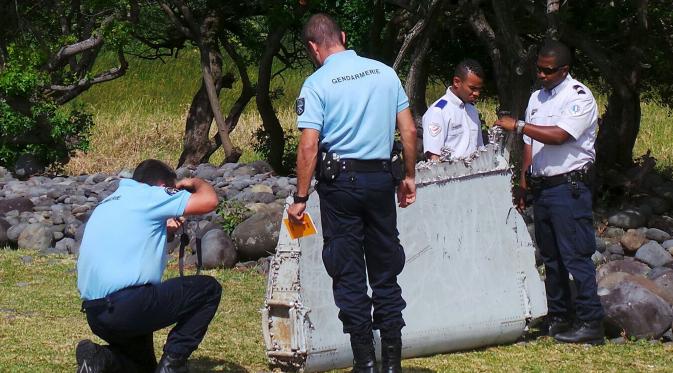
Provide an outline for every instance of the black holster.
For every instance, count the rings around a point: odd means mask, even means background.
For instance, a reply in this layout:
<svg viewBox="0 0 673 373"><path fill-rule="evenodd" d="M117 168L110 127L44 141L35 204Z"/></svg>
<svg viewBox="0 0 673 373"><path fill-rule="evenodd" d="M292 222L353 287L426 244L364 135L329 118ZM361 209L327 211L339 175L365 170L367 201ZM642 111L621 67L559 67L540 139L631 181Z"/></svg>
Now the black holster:
<svg viewBox="0 0 673 373"><path fill-rule="evenodd" d="M394 183L396 186L401 183L405 176L405 168L404 161L402 157L403 151L403 144L398 141L394 141L392 150L391 155L391 171Z"/></svg>

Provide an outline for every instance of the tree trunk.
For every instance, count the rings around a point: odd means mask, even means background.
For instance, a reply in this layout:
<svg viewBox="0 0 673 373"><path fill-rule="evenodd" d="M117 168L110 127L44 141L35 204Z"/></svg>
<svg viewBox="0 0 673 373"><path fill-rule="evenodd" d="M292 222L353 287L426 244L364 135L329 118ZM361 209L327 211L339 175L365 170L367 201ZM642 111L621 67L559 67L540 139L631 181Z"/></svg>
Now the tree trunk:
<svg viewBox="0 0 673 373"><path fill-rule="evenodd" d="M629 168L633 163L633 149L639 130L641 112L640 105L640 96L638 92L625 86L620 89L614 89L609 97L607 110L601 123L596 143L597 160L601 168Z"/></svg>

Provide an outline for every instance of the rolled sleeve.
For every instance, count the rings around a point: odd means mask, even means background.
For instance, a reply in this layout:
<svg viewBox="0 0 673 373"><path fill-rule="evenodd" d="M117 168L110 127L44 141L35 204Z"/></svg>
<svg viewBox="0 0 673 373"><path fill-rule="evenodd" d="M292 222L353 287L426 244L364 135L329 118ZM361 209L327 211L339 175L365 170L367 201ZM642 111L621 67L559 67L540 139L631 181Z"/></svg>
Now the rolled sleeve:
<svg viewBox="0 0 673 373"><path fill-rule="evenodd" d="M429 152L437 155L441 155L441 150L444 145L447 132L447 124L443 117L441 109L435 107L431 107L422 118L423 134L423 144L424 152Z"/></svg>
<svg viewBox="0 0 673 373"><path fill-rule="evenodd" d="M171 188L153 187L147 197L149 205L148 208L148 213L154 218L162 221L172 217L177 217L183 215L191 193L185 190L176 190Z"/></svg>
<svg viewBox="0 0 673 373"><path fill-rule="evenodd" d="M568 133L576 140L592 125L592 120L596 115L597 107L595 101L590 95L586 97L579 97L568 102L565 106L561 114L561 118L556 125Z"/></svg>
<svg viewBox="0 0 673 373"><path fill-rule="evenodd" d="M324 123L324 104L317 92L312 88L304 85L296 102L296 113L298 117L297 121L299 129L309 128L321 131Z"/></svg>

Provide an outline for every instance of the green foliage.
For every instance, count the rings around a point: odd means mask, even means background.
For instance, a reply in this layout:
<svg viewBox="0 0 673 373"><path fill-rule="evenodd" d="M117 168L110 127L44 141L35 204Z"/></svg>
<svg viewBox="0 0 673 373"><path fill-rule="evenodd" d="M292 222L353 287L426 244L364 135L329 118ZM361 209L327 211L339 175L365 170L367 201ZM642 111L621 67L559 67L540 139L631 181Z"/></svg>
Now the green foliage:
<svg viewBox="0 0 673 373"><path fill-rule="evenodd" d="M282 162L282 169L288 171L289 175L295 173L296 163L297 148L299 141L299 137L295 132L285 131L285 141ZM263 128L259 128L255 134L257 141L252 146L255 152L261 155L265 159L269 159L269 155L271 151L271 137Z"/></svg>
<svg viewBox="0 0 673 373"><path fill-rule="evenodd" d="M251 216L251 211L247 208L246 208L242 202L234 200L224 200L217 206L216 213L223 219L222 226L225 232L230 235L236 227L246 219Z"/></svg>

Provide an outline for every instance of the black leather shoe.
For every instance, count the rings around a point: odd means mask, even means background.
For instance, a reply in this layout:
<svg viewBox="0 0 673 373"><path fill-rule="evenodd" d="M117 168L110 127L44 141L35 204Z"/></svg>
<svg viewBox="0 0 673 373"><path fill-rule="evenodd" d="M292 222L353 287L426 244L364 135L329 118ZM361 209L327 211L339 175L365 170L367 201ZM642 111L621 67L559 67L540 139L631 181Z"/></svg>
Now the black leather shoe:
<svg viewBox="0 0 673 373"><path fill-rule="evenodd" d="M376 366L376 359L373 341L367 344L360 343L354 344L352 342L351 346L354 358L353 367L352 373L378 373L378 370Z"/></svg>
<svg viewBox="0 0 673 373"><path fill-rule="evenodd" d="M107 355L105 350L104 352L104 347L92 342L91 340L86 339L79 342L76 348L77 373L101 373L107 371Z"/></svg>
<svg viewBox="0 0 673 373"><path fill-rule="evenodd" d="M381 373L402 373L401 362L401 351L402 345L401 340L389 341L382 341L381 354Z"/></svg>
<svg viewBox="0 0 673 373"><path fill-rule="evenodd" d="M551 316L548 320L548 335L552 337L556 336L557 334L565 332L571 329L572 324L568 318L560 316Z"/></svg>
<svg viewBox="0 0 673 373"><path fill-rule="evenodd" d="M160 360L156 369L154 373L188 373L189 371L186 358L179 358L171 355L167 353L164 353Z"/></svg>
<svg viewBox="0 0 673 373"><path fill-rule="evenodd" d="M561 333L555 335L555 339L560 342L567 343L579 343L596 345L603 344L605 334L602 320L596 320L594 321L581 321L571 330Z"/></svg>

